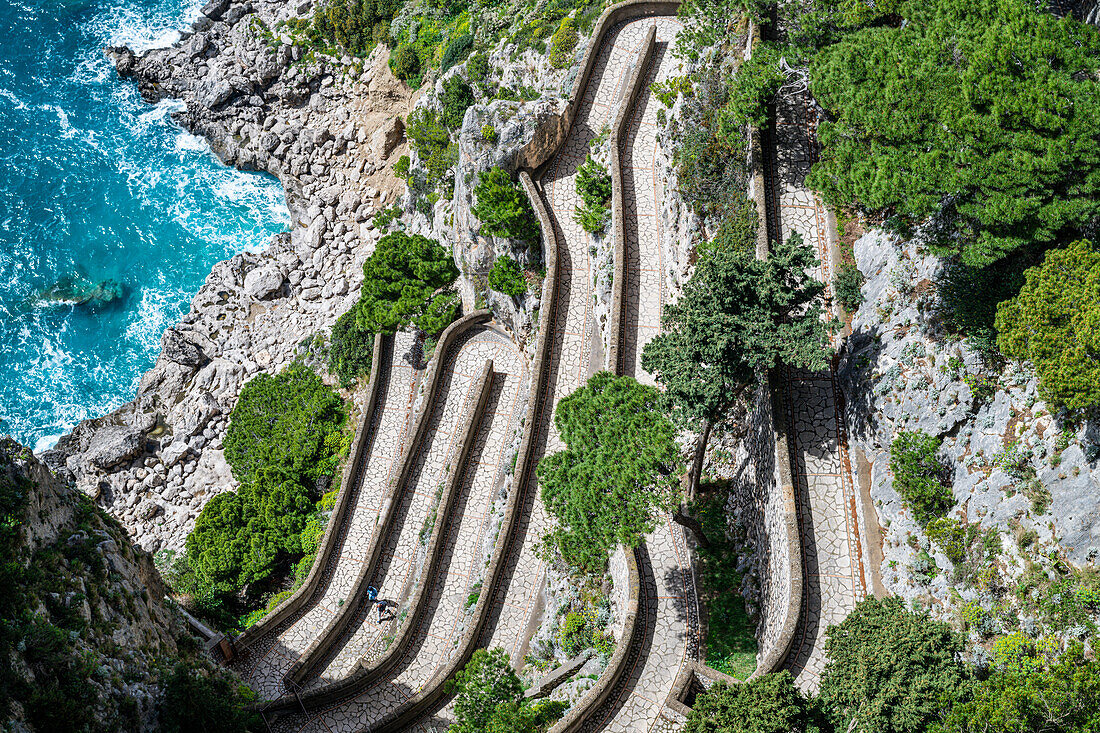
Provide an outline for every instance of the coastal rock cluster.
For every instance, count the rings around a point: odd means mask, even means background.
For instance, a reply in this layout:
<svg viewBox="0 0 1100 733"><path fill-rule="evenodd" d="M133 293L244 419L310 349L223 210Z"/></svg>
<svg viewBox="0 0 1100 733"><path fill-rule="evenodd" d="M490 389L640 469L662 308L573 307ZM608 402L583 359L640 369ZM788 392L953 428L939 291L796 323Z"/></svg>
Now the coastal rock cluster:
<svg viewBox="0 0 1100 733"><path fill-rule="evenodd" d="M262 31L287 18L310 13L310 3L213 1L174 46L138 55L126 48L108 49L121 74L133 78L149 103L172 97L185 105L172 116L187 129L206 138L222 161L240 168L270 172L281 180L292 217L291 233L276 236L263 252L241 254L215 265L180 323L165 332L157 364L142 378L135 399L110 415L83 422L42 459L115 515L147 550L180 549L203 504L216 493L237 487L220 448L230 414L244 382L261 371L276 372L308 349L357 298L363 263L380 235L370 219L379 208L397 201L404 184L392 176L391 163L407 150L401 113L406 112L415 95L388 70L386 50L380 47L369 58L328 63L303 57L303 48L286 44L274 46Z"/></svg>

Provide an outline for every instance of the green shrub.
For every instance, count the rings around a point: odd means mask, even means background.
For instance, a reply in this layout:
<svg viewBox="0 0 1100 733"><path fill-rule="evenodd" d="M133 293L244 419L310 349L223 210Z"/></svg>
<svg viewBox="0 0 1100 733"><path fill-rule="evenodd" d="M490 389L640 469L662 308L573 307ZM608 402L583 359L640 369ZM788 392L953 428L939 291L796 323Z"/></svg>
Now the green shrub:
<svg viewBox="0 0 1100 733"><path fill-rule="evenodd" d="M437 334L456 317L459 303L452 286L459 273L450 254L437 242L422 236L398 231L383 236L364 264L364 278L356 310L358 327L365 332L391 333L410 324L429 334Z"/></svg>
<svg viewBox="0 0 1100 733"><path fill-rule="evenodd" d="M891 597L881 600L870 597L860 602L846 619L826 630L826 656L828 661L821 676L819 702L837 731L857 730L863 733L921 733L942 717L951 701L961 698L969 673L958 657L965 647L965 639L944 623L933 619L925 613L915 613L906 609L899 597Z"/></svg>
<svg viewBox="0 0 1100 733"><path fill-rule="evenodd" d="M405 179L409 172L411 161L410 156L406 155L401 155L392 167L395 177Z"/></svg>
<svg viewBox="0 0 1100 733"><path fill-rule="evenodd" d="M307 33L311 40L317 45L322 41L334 42L354 56L366 57L377 42L384 42L385 38L379 38L377 30L379 24L388 23L400 8L400 0L332 0L316 9L313 17L312 26Z"/></svg>
<svg viewBox="0 0 1100 733"><path fill-rule="evenodd" d="M444 73L456 64L461 62L469 52L473 45L474 40L473 35L469 33L465 33L457 36L448 44L442 56L440 66L440 74Z"/></svg>
<svg viewBox="0 0 1100 733"><path fill-rule="evenodd" d="M574 216L574 220L587 232L595 234L602 232L606 229L610 216L610 208L602 205L594 206L590 206L586 204L575 206Z"/></svg>
<svg viewBox="0 0 1100 733"><path fill-rule="evenodd" d="M534 702L524 698L522 685L503 649L477 649L465 667L446 683L447 692L454 694L454 710L455 722L450 729L451 733L485 733L490 731L504 733L539 733L560 717L568 703L560 701L546 701Z"/></svg>
<svg viewBox="0 0 1100 733"><path fill-rule="evenodd" d="M422 108L408 115L406 133L412 146L416 151L428 174L427 184L433 189L443 181L457 162L458 154L457 145L452 143L449 131L441 116L432 109Z"/></svg>
<svg viewBox="0 0 1100 733"><path fill-rule="evenodd" d="M394 56L393 65L393 72L398 79L405 81L419 80L419 76L421 69L421 65L419 56L414 48L406 44L402 44L397 49Z"/></svg>
<svg viewBox="0 0 1100 733"><path fill-rule="evenodd" d="M165 693L159 708L159 730L169 733L193 733L198 730L207 733L238 733L263 731L265 727L259 715L246 709L246 705L254 700L255 696L247 687L234 685L230 676L223 673L208 673L190 668L182 663L178 663L163 683Z"/></svg>
<svg viewBox="0 0 1100 733"><path fill-rule="evenodd" d="M550 61L552 66L556 68L563 68L569 65L572 60L572 54L579 41L579 37L576 20L568 16L563 18L557 30L553 35L551 41Z"/></svg>
<svg viewBox="0 0 1100 733"><path fill-rule="evenodd" d="M675 429L659 408L660 392L629 377L616 377L607 372L598 372L581 388L559 402L553 419L567 449L544 457L536 467L543 501L556 522L543 541L557 550L568 564L587 573L600 572L606 564L608 553L618 545L635 546L654 525L658 508L675 506L679 497L678 475L681 469Z"/></svg>
<svg viewBox="0 0 1100 733"><path fill-rule="evenodd" d="M470 56L466 64L466 73L470 80L474 82L483 82L487 80L490 70L490 66L488 56L485 52L477 52Z"/></svg>
<svg viewBox="0 0 1100 733"><path fill-rule="evenodd" d="M464 78L456 73L446 79L443 83L443 92L441 98L443 109L442 119L449 129L461 128L463 117L466 111L474 102L473 91Z"/></svg>
<svg viewBox="0 0 1100 733"><path fill-rule="evenodd" d="M523 273L518 264L514 259L505 255L497 257L488 276L488 284L493 289L513 297L517 297L527 291L527 285Z"/></svg>
<svg viewBox="0 0 1100 733"><path fill-rule="evenodd" d="M476 201L472 212L482 223L482 229L486 234L530 241L538 240L539 230L531 204L526 195L512 180L508 173L498 166L481 174L474 190Z"/></svg>
<svg viewBox="0 0 1100 733"><path fill-rule="evenodd" d="M482 128L481 133L484 140L489 143L494 143L499 138L496 130L492 124L486 123Z"/></svg>
<svg viewBox="0 0 1100 733"><path fill-rule="evenodd" d="M743 684L731 684L721 681L698 696L688 716L683 733L808 733L819 729L813 725L814 717L812 707L795 686L790 673L785 671L769 674Z"/></svg>
<svg viewBox="0 0 1100 733"><path fill-rule="evenodd" d="M913 513L914 519L923 527L931 520L944 515L954 504L954 498L950 487L945 480L945 469L938 455L942 439L917 431L913 432L903 432L897 434L890 446L890 469L894 476L893 485Z"/></svg>
<svg viewBox="0 0 1100 733"><path fill-rule="evenodd" d="M575 185L576 190L586 205L593 206L607 205L612 195L612 181L607 167L600 164L589 154L583 163L578 167Z"/></svg>
<svg viewBox="0 0 1100 733"><path fill-rule="evenodd" d="M838 270L834 278L833 286L838 302L850 313L856 311L864 301L861 289L864 279L863 275L853 263L844 263Z"/></svg>
<svg viewBox="0 0 1100 733"><path fill-rule="evenodd" d="M332 328L328 357L328 367L331 373L339 377L341 385L345 388L352 386L357 380L369 378L373 354L374 334L359 327L354 306L337 319Z"/></svg>

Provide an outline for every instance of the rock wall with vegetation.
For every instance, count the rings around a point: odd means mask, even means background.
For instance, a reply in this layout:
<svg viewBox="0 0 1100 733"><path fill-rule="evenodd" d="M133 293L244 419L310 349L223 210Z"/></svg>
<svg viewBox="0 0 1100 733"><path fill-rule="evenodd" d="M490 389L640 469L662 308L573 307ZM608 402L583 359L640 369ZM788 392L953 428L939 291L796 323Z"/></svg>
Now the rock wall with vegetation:
<svg viewBox="0 0 1100 733"><path fill-rule="evenodd" d="M243 699L234 681L209 663L180 613L164 597L164 586L149 554L132 545L123 529L85 496L57 478L25 448L6 438L0 445L0 582L4 589L0 597L0 717L6 729L37 731L192 731L221 718L210 730L248 730L255 723L240 710Z"/></svg>

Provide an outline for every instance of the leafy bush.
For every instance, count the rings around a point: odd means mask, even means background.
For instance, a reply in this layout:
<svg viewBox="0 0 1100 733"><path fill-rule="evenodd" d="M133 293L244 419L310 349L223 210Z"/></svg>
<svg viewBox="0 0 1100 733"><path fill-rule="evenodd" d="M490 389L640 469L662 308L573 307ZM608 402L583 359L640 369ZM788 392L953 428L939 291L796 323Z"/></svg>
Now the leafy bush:
<svg viewBox="0 0 1100 733"><path fill-rule="evenodd" d="M942 439L918 431L910 432L903 431L896 435L890 446L890 469L894 476L893 485L912 511L915 520L923 527L931 520L944 515L954 504L954 498L950 487L945 480L945 469L938 455Z"/></svg>
<svg viewBox="0 0 1100 733"><path fill-rule="evenodd" d="M163 683L165 693L159 707L159 730L169 733L192 733L197 730L206 733L231 733L258 732L266 729L259 714L247 710L246 705L254 700L255 694L244 685L234 686L228 674L220 673L206 673L193 669L182 663L177 663Z"/></svg>
<svg viewBox="0 0 1100 733"><path fill-rule="evenodd" d="M442 56L440 64L440 73L442 74L456 64L461 62L469 52L473 45L474 38L472 34L468 33L464 33L453 38L446 48Z"/></svg>
<svg viewBox="0 0 1100 733"><path fill-rule="evenodd" d="M538 239L539 230L531 204L526 195L512 180L505 170L499 167L494 167L489 171L481 174L474 190L476 201L472 212L482 223L482 230L489 235L507 237L521 240L534 241Z"/></svg>
<svg viewBox="0 0 1100 733"><path fill-rule="evenodd" d="M681 469L674 427L658 408L659 392L628 377L616 377L605 371L591 377L586 385L562 400L555 411L555 424L567 449L544 457L536 468L545 505L557 524L543 539L558 551L568 564L590 574L602 570L612 549L619 544L635 547L655 525L655 510L674 506L679 497L678 478Z"/></svg>
<svg viewBox="0 0 1100 733"><path fill-rule="evenodd" d="M374 334L359 327L354 306L338 318L332 327L328 358L328 367L331 373L339 377L341 385L345 388L352 386L359 378L369 378L373 354Z"/></svg>
<svg viewBox="0 0 1100 733"><path fill-rule="evenodd" d="M454 705L455 724L450 727L451 733L541 733L560 717L568 703L560 701L546 701L534 702L524 699L522 686L503 649L477 649L465 667L446 683L447 692L455 694Z"/></svg>
<svg viewBox="0 0 1100 733"><path fill-rule="evenodd" d="M456 73L446 79L443 84L443 92L441 98L441 102L443 106L443 120L448 128L456 129L461 127L465 112L475 102L472 91L466 80Z"/></svg>
<svg viewBox="0 0 1100 733"><path fill-rule="evenodd" d="M505 254L497 258L488 276L488 283L490 287L513 297L517 297L527 291L527 285L521 269L516 261Z"/></svg>
<svg viewBox="0 0 1100 733"><path fill-rule="evenodd" d="M418 81L421 69L421 65L419 56L414 48L406 44L402 44L397 49L394 55L393 64L393 72L398 79L409 82L414 80Z"/></svg>
<svg viewBox="0 0 1100 733"><path fill-rule="evenodd" d="M322 40L336 43L352 55L362 57L367 56L377 43L385 40L376 37L375 29L381 23L388 23L400 8L400 0L332 0L317 9L313 17L312 26L307 33L313 42L318 45Z"/></svg>
<svg viewBox="0 0 1100 733"><path fill-rule="evenodd" d="M491 123L486 123L482 128L481 133L484 140L489 143L493 143L499 138L496 130Z"/></svg>
<svg viewBox="0 0 1100 733"><path fill-rule="evenodd" d="M754 49L751 58L740 65L730 81L729 98L722 115L734 124L743 127L750 125L761 126L767 123L769 105L785 80L785 76L780 67L781 50L771 43L764 43Z"/></svg>
<svg viewBox="0 0 1100 733"><path fill-rule="evenodd" d="M606 229L610 215L610 209L606 206L597 206L579 205L575 207L574 220L586 231L594 234L602 232Z"/></svg>
<svg viewBox="0 0 1100 733"><path fill-rule="evenodd" d="M816 731L812 707L795 686L790 673L785 671L764 675L747 683L730 685L722 681L697 696L686 723L683 733L800 733Z"/></svg>
<svg viewBox="0 0 1100 733"><path fill-rule="evenodd" d="M357 324L361 331L391 333L410 324L429 334L439 333L456 317L459 303L456 295L451 287L459 273L450 254L437 242L422 236L398 231L383 236L365 263L360 299L355 308Z"/></svg>
<svg viewBox="0 0 1100 733"><path fill-rule="evenodd" d="M1042 264L1025 271L1025 283L1016 297L998 305L996 321L998 345L1006 357L1031 360L1039 375L1040 394L1045 400L1072 410L1083 410L1100 403L1100 365L1096 364L1095 351L1100 335L1100 295L1096 284L1100 278L1100 253L1089 242L1081 240L1063 248L1048 251Z"/></svg>
<svg viewBox="0 0 1100 733"><path fill-rule="evenodd" d="M394 174L397 178L404 178L408 175L411 163L411 158L407 155L401 155L392 167Z"/></svg>
<svg viewBox="0 0 1100 733"><path fill-rule="evenodd" d="M612 180L607 168L588 155L583 163L578 168L575 183L576 190L583 203L575 208L574 218L586 232L597 233L603 231L606 227L610 211L608 205L612 192Z"/></svg>
<svg viewBox="0 0 1100 733"><path fill-rule="evenodd" d="M997 671L987 679L971 685L967 697L956 703L943 723L934 729L934 733L1084 733L1100 728L1100 663L1085 658L1081 644L1077 641L1049 667L1026 674Z"/></svg>
<svg viewBox="0 0 1100 733"><path fill-rule="evenodd" d="M466 73L470 80L474 82L485 82L489 75L490 68L488 56L485 52L477 52L470 56L466 64Z"/></svg>
<svg viewBox="0 0 1100 733"><path fill-rule="evenodd" d="M951 630L949 626L922 613L908 612L898 596L880 600L870 597L860 602L846 619L826 630L826 654L828 661L821 676L819 701L836 730L858 730L862 733L923 733L929 725L941 719L952 700L962 697L969 674L958 658L965 647L965 639Z"/></svg>
<svg viewBox="0 0 1100 733"><path fill-rule="evenodd" d="M432 109L422 108L408 115L406 133L411 144L417 153L428 174L427 184L433 188L443 181L458 161L458 146L452 143L448 129L439 114Z"/></svg>
<svg viewBox="0 0 1100 733"><path fill-rule="evenodd" d="M899 223L911 227L933 216L939 235L929 237L939 253L959 253L966 264L982 267L1031 242L1050 242L1090 225L1100 213L1100 159L1092 153L1100 136L1100 83L1092 72L1100 63L1100 38L1092 28L1070 18L1057 18L1029 0L939 0L901 5L905 22L858 30L816 53L810 65L810 86L829 117L818 129L823 150L807 181L831 203L895 214Z"/></svg>
<svg viewBox="0 0 1100 733"><path fill-rule="evenodd" d="M556 68L563 68L569 65L572 60L572 53L579 43L579 37L576 20L568 16L563 18L557 30L553 35L551 41L550 61L552 66Z"/></svg>
<svg viewBox="0 0 1100 733"><path fill-rule="evenodd" d="M203 508L186 543L186 562L177 572L176 584L185 592L198 593L197 605L216 612L228 598L246 585L267 579L290 557L303 553L302 535L314 510L315 489L334 476L340 458L347 450L349 437L343 430L347 418L341 399L310 370L296 362L274 377L262 374L246 384L232 413L225 441L225 457L241 486L238 491L222 493L210 500Z"/></svg>
<svg viewBox="0 0 1100 733"><path fill-rule="evenodd" d="M834 291L839 302L849 313L856 311L864 300L861 290L864 281L864 277L857 267L851 263L844 263L838 270L834 278Z"/></svg>

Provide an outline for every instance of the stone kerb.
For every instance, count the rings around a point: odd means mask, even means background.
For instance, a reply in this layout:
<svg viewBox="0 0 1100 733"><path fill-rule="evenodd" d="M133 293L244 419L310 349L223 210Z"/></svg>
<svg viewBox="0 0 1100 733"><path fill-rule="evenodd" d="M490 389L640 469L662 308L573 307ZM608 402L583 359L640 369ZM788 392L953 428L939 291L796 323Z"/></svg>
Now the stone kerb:
<svg viewBox="0 0 1100 733"><path fill-rule="evenodd" d="M385 339L382 334L376 334L367 394L367 399L359 429L351 446L340 489L314 562L302 586L266 616L233 640L233 651L246 649L264 637L269 631L273 631L285 620L299 612L316 591L341 536L350 506L350 496L355 492L351 489L359 480L365 447L372 429L381 385L384 381L381 374L381 356Z"/></svg>
<svg viewBox="0 0 1100 733"><path fill-rule="evenodd" d="M520 154L520 158L531 170L538 170L552 158L566 138L575 118L578 104L589 81L597 60L600 47L607 32L621 21L640 17L676 15L680 5L679 0L625 0L609 7L602 13L593 26L593 32L579 67L568 102L561 116L561 121L557 129L557 139L551 145L542 139L534 141Z"/></svg>
<svg viewBox="0 0 1100 733"><path fill-rule="evenodd" d="M383 655L373 662L361 660L354 671L341 681L326 686L323 699L329 699L334 695L342 698L348 689L362 689L388 673L405 655L416 636L415 631L426 610L424 601L445 554L444 535L454 523L452 512L466 473L466 464L487 406L492 384L492 360L488 358L476 383L477 398L468 410L459 450L449 468L440 502L435 510L437 520L428 543L426 553L428 562L407 607L410 611L395 634L395 641ZM318 700L312 695L303 695L303 702L311 706Z"/></svg>
<svg viewBox="0 0 1100 733"><path fill-rule="evenodd" d="M625 219L621 149L624 133L645 78L645 73L652 60L655 49L656 25L651 25L643 41L630 73L628 82L624 89L624 95L611 127L610 144L610 172L612 180L612 233L614 272L612 280L612 295L610 313L608 367L616 374L621 373L620 356L621 350L623 311L623 296L626 278Z"/></svg>
<svg viewBox="0 0 1100 733"><path fill-rule="evenodd" d="M524 433L518 450L513 491L509 495L501 528L479 598L472 612L472 619L458 644L459 652L446 667L440 669L403 708L374 726L371 733L403 731L419 718L432 710L446 694L444 684L469 661L488 622L493 602L502 585L506 560L515 545L521 510L527 492L534 489L534 472L537 452L538 416L551 399L549 387L551 330L553 325L559 288L558 271L558 242L542 197L527 171L519 171L519 182L535 211L543 237L547 270L540 308L541 313L535 349L528 405L524 423Z"/></svg>
<svg viewBox="0 0 1100 733"><path fill-rule="evenodd" d="M386 539L395 520L401 493L415 464L417 451L424 437L445 371L443 363L446 353L457 338L471 328L487 321L491 316L489 311L482 309L464 316L450 325L440 337L425 386L425 399L416 420L415 428L400 460L398 472L390 482L379 513L378 525L372 537L370 549L345 603L289 670L285 678L291 687L301 682L344 632L357 611L371 579L379 564ZM268 705L268 709L280 709L298 706L298 699L293 695L286 695ZM302 701L313 698L329 686L301 696Z"/></svg>

